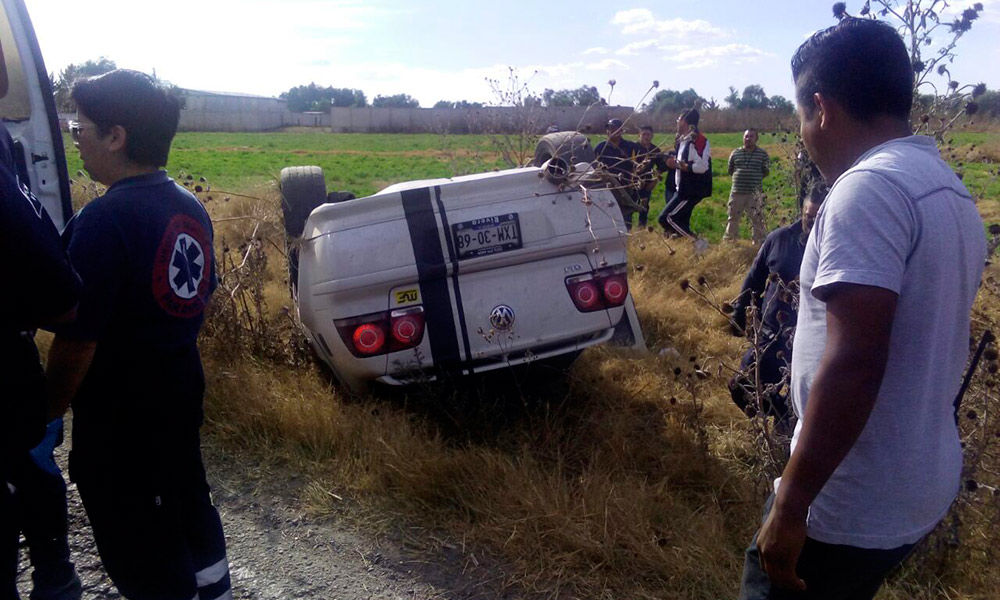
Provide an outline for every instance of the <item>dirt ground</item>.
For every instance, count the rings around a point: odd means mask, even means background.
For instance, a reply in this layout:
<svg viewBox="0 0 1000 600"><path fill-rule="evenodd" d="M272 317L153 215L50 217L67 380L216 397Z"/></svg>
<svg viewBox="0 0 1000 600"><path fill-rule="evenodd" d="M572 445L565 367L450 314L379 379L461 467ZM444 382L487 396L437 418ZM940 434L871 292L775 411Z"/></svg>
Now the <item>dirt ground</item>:
<svg viewBox="0 0 1000 600"><path fill-rule="evenodd" d="M489 598L519 598L513 591L497 586L508 578L499 569L483 565L471 571L464 569L462 560L442 554L440 561L428 561L426 556L410 555L394 541L374 536L369 538L333 518L315 518L307 515L298 498L301 485L298 473L268 471L265 478L248 466L234 466L234 461L210 446L205 449L205 460L214 500L220 512L226 535L234 599L281 600L307 598L338 600L467 600ZM69 483L70 541L72 556L84 586L84 599L122 599L104 571L75 485ZM22 548L17 584L23 598L29 598L30 570L26 548ZM57 462L65 470L68 443L56 451Z"/></svg>

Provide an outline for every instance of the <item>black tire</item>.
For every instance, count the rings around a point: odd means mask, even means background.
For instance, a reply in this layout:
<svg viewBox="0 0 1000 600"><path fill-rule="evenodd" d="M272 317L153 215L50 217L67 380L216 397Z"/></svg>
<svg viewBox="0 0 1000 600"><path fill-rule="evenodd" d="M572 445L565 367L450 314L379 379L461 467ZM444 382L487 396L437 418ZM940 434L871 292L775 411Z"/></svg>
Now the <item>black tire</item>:
<svg viewBox="0 0 1000 600"><path fill-rule="evenodd" d="M540 139L536 146L534 158L532 165L539 167L551 158L558 157L562 159L571 166L581 162L589 163L595 161L595 154L588 138L581 133L572 131L547 134Z"/></svg>
<svg viewBox="0 0 1000 600"><path fill-rule="evenodd" d="M327 202L327 195L323 173L321 168L317 166L284 167L280 174L280 188L285 231L289 238L297 238L302 235L305 223L310 213L319 206Z"/></svg>
<svg viewBox="0 0 1000 600"><path fill-rule="evenodd" d="M327 202L327 197L322 169L316 166L285 167L280 174L280 187L284 225L286 236L286 250L288 259L289 287L293 300L297 300L298 266L299 250L296 240L301 237L307 217L317 207Z"/></svg>

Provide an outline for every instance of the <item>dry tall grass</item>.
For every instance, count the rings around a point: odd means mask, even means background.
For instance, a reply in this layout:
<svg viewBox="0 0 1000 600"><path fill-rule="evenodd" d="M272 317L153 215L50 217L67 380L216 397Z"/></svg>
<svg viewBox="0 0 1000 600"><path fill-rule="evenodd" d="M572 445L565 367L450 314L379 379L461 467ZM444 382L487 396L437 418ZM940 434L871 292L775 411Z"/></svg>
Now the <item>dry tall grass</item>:
<svg viewBox="0 0 1000 600"><path fill-rule="evenodd" d="M729 336L725 318L678 284L683 278L719 303L734 296L754 251L749 245L716 246L697 256L687 242L669 246L660 235L640 231L632 237L630 282L652 353L642 354L609 346L586 351L564 380L543 376L521 382L515 373L470 385L435 384L401 393L361 399L346 399L307 357L291 321L276 189L253 190L255 198L212 199L207 205L216 222L217 250L226 272L202 341L208 375L207 412L211 436L254 461L287 460L313 477L309 500L316 511L343 514L344 500L361 527L402 531L406 543L438 561L443 547L460 548L471 565L482 551L506 565L501 585L543 598L735 598L744 548L756 525L768 482L754 435L743 414L730 403L725 383L740 354L743 341ZM996 528L995 471L1000 458L985 452L976 492L967 493L960 516L969 523L953 530L961 537L957 547L947 527L882 594L881 598L988 598L1000 583L994 555L1000 536ZM977 311L977 329L998 327L1000 295L984 289ZM973 433L996 435L996 415L980 412ZM969 398L987 398L987 377Z"/></svg>

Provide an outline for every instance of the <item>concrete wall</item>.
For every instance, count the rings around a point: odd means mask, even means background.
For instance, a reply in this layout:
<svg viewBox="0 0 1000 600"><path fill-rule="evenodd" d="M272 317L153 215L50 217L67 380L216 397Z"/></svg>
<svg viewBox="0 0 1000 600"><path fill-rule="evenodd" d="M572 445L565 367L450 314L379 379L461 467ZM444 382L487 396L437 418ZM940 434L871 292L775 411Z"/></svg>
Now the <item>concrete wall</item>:
<svg viewBox="0 0 1000 600"><path fill-rule="evenodd" d="M625 119L634 112L631 107L612 107L603 106L589 108L581 107L559 108L524 108L496 107L463 109L405 108L355 108L335 107L330 110L331 131L337 133L376 133L381 132L404 133L468 133L528 131L544 133L552 124L562 130L573 130L603 132L608 119L615 117Z"/></svg>
<svg viewBox="0 0 1000 600"><path fill-rule="evenodd" d="M329 112L308 112L298 113L286 111L283 116L284 126L298 126L305 127L328 128L331 126L331 120Z"/></svg>
<svg viewBox="0 0 1000 600"><path fill-rule="evenodd" d="M179 131L207 131L248 132L267 131L289 126L296 126L330 128L330 114L323 112L295 113L288 111L285 100L275 98L247 95L184 90L185 107L181 112Z"/></svg>
<svg viewBox="0 0 1000 600"><path fill-rule="evenodd" d="M179 131L265 131L279 128L284 125L285 101L274 98L184 90L185 107L181 112Z"/></svg>

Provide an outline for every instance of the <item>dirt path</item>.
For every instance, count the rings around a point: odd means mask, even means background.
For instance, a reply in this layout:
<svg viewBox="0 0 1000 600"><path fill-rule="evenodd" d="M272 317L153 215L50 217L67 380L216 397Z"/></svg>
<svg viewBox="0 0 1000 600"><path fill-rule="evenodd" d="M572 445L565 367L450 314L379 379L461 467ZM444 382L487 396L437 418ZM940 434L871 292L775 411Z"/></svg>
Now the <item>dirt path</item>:
<svg viewBox="0 0 1000 600"><path fill-rule="evenodd" d="M462 561L444 558L437 565L415 560L389 541L364 538L333 519L308 517L297 499L301 485L298 475L286 472L257 477L243 467L234 467L232 461L209 447L206 451L206 463L214 498L224 523L235 598L265 600L311 598L337 600L381 599L392 600L456 600L517 597L489 583L506 580L503 574L493 569L480 568L472 572L463 572ZM84 583L84 599L122 599L103 570L76 487L69 484L70 542L73 559ZM19 574L19 589L26 599L30 588L30 569L23 549ZM65 470L66 450L64 446L57 450L57 460Z"/></svg>

